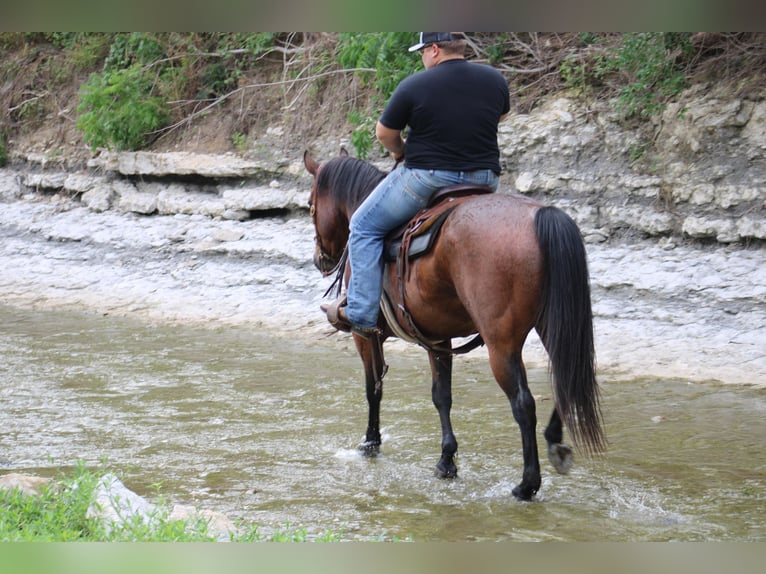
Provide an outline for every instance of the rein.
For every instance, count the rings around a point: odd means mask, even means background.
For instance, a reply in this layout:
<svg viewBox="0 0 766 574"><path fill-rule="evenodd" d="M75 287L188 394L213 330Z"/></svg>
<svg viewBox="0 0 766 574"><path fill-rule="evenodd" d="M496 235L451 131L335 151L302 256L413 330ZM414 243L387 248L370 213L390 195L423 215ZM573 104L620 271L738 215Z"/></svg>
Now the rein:
<svg viewBox="0 0 766 574"><path fill-rule="evenodd" d="M336 266L331 271L327 273L327 275L336 274L335 278L329 287L322 296L325 297L335 289L335 297L339 297L342 291L343 279L349 251L347 243ZM316 240L320 250L320 256L323 256L322 247L317 236Z"/></svg>

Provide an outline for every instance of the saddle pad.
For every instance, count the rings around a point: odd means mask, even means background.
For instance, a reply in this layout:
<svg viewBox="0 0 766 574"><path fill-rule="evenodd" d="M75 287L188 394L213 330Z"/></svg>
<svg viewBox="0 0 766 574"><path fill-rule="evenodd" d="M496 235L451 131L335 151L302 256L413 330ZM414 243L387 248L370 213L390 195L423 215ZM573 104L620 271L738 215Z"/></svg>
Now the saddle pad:
<svg viewBox="0 0 766 574"><path fill-rule="evenodd" d="M408 259L414 259L430 250L436 238L441 227L449 214L456 206L455 205L440 214L426 224L421 226L422 231L416 231L410 240L408 255ZM402 236L386 242L384 251L385 261L390 262L396 261L400 252L403 240Z"/></svg>
<svg viewBox="0 0 766 574"><path fill-rule="evenodd" d="M384 261L389 262L397 261L405 237L409 243L407 247L407 260L413 259L427 252L431 249L441 227L449 213L461 202L473 196L493 193L493 189L487 186L471 184L457 184L442 188L435 193L427 207L416 215L407 223L391 232L386 239L384 250Z"/></svg>

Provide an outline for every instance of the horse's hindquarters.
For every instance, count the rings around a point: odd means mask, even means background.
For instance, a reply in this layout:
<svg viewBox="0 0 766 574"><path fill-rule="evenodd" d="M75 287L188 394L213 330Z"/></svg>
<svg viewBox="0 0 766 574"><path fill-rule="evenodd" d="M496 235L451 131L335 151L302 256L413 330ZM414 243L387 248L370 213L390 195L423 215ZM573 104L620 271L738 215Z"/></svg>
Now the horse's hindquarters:
<svg viewBox="0 0 766 574"><path fill-rule="evenodd" d="M538 314L542 281L542 258L535 235L534 214L538 204L522 198L501 194L476 197L455 209L443 227L432 251L412 262L405 284L404 303L419 329L425 334L437 338L463 337L479 332L488 344L494 340L509 342L509 338L522 345ZM391 268L387 278L387 290L396 306L402 302L396 286L397 269Z"/></svg>

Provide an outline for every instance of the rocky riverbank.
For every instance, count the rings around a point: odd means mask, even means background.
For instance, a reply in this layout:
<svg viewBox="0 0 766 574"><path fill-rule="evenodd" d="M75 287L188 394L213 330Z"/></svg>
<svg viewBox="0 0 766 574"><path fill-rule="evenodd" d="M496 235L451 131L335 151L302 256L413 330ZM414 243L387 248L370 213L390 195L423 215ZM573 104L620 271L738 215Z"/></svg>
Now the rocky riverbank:
<svg viewBox="0 0 766 574"><path fill-rule="evenodd" d="M522 192L563 208L575 218L588 243L600 370L625 377L644 376L766 385L766 99L739 99L717 93L709 86L697 86L682 94L648 130L623 125L606 103L594 103L586 110L567 97L552 97L529 114L512 114L501 126L499 139L504 170L501 191ZM0 294L5 304L65 307L142 317L148 320L250 325L315 338L329 330L318 308L326 283L312 267L313 231L306 207L310 182L298 151L283 157L275 146L267 159L235 155L174 152L101 153L92 157L52 154L41 145L12 150L9 165L0 170ZM526 349L527 363L544 365L546 358L536 338ZM327 138L317 157L325 159L345 142ZM349 345L345 334L323 340Z"/></svg>
<svg viewBox="0 0 766 574"><path fill-rule="evenodd" d="M209 325L238 324L342 346L353 352L347 334L325 337L329 330L318 307L327 282L312 266L313 227L306 211L266 211L265 216L241 221L188 212L149 216L110 210L100 212L68 194L41 194L28 189L21 194L5 190L0 217L0 294L5 305L77 309L105 314L139 317L153 322L190 322ZM766 249L727 245L702 245L671 238L590 243L588 249L594 304L597 352L600 371L611 377L685 378L691 381L715 380L727 383L766 385ZM547 359L535 338L529 342L525 357L530 366L544 366ZM421 352L398 341L390 347L396 352ZM17 186L18 174L3 171L4 180ZM296 197L307 192L296 185L287 192Z"/></svg>

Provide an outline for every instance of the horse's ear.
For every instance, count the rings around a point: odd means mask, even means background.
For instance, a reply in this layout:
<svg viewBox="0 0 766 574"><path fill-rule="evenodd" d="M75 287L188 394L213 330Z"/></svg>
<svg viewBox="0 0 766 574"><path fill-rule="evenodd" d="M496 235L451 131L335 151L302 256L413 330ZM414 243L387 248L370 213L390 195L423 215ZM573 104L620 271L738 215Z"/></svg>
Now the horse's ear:
<svg viewBox="0 0 766 574"><path fill-rule="evenodd" d="M339 155L341 156L339 157L347 157L350 155L345 147L346 146L341 146Z"/></svg>
<svg viewBox="0 0 766 574"><path fill-rule="evenodd" d="M305 149L303 158L304 164L307 170L310 174L315 176L319 168L319 163L314 160L311 156L309 151Z"/></svg>

